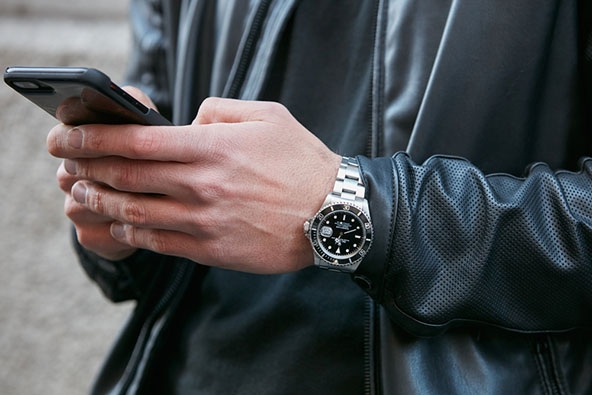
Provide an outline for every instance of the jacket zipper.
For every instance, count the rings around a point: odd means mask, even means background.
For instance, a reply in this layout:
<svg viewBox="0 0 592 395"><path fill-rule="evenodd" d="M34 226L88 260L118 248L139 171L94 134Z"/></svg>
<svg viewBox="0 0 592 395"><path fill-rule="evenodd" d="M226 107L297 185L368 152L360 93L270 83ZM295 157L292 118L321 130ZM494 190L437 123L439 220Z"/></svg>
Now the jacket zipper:
<svg viewBox="0 0 592 395"><path fill-rule="evenodd" d="M228 92L227 97L232 98L238 98L245 79L252 59L255 53L256 45L261 33L263 24L269 10L271 2L271 0L262 0L259 4L244 45L234 78Z"/></svg>
<svg viewBox="0 0 592 395"><path fill-rule="evenodd" d="M366 395L381 394L382 392L380 377L380 345L379 305L371 297L367 296L365 323L364 346L364 392Z"/></svg>
<svg viewBox="0 0 592 395"><path fill-rule="evenodd" d="M374 49L370 60L371 70L368 110L370 114L369 131L366 150L366 155L373 158L379 155L379 142L380 130L383 126L382 119L382 99L381 92L383 81L383 64L384 31L386 26L386 17L388 9L388 0L375 0L374 18L372 36ZM367 306L365 342L365 395L382 394L381 373L380 324L379 304L367 295Z"/></svg>
<svg viewBox="0 0 592 395"><path fill-rule="evenodd" d="M139 365L142 359L154 325L163 314L173 299L179 292L190 280L193 265L187 262L179 263L171 275L172 279L161 297L155 305L152 311L144 323L141 330L137 341L121 381L122 384L119 391L120 394L125 394L137 375Z"/></svg>
<svg viewBox="0 0 592 395"><path fill-rule="evenodd" d="M535 348L536 360L538 365L542 383L545 394L564 394L559 376L555 359L553 353L551 341L548 335L546 335L536 340L535 341Z"/></svg>
<svg viewBox="0 0 592 395"><path fill-rule="evenodd" d="M145 322L140 332L137 343L123 376L120 394L125 394L135 378L153 327L156 322L162 315L164 311L183 284L188 282L189 263L183 263L173 274L171 283L166 289L164 294L154 308L152 312ZM252 23L251 28L246 39L234 79L229 90L228 97L233 98L238 98L239 93L245 79L250 63L255 52L255 45L260 35L264 21L270 6L272 0L262 0L258 7Z"/></svg>
<svg viewBox="0 0 592 395"><path fill-rule="evenodd" d="M374 140L374 133L376 120L375 117L375 108L377 104L375 100L375 73L376 71L375 64L377 53L376 46L378 38L377 36L378 26L378 17L380 1L376 1L375 4L373 27L372 36L374 38L373 43L374 50L372 52L370 63L371 70L370 77L370 84L368 106L368 110L370 115L369 124L369 130L365 154L369 157L373 157L375 153Z"/></svg>
<svg viewBox="0 0 592 395"><path fill-rule="evenodd" d="M373 362L372 341L373 333L372 329L373 325L373 302L371 298L367 296L365 322L364 345L364 393L367 395L371 395L373 392L373 384L372 380L373 374Z"/></svg>

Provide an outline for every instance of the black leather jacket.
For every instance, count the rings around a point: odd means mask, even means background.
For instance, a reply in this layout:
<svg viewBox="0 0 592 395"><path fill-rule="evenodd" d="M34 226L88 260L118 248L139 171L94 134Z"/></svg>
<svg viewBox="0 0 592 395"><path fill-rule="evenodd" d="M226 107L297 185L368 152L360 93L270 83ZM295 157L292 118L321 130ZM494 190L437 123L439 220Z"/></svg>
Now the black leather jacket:
<svg viewBox="0 0 592 395"><path fill-rule="evenodd" d="M573 0L499 1L450 0L446 1L381 0L340 3L290 0L228 1L216 7L214 1L135 1L131 18L136 40L129 81L146 90L177 124L190 123L202 99L209 95L278 100L333 150L343 155L358 155L369 194L370 208L376 235L370 253L352 278L372 299L366 312L364 372L365 393L541 393L592 393L592 160L577 161L592 150L590 127L590 41L590 6ZM124 262L107 262L77 246L83 266L112 300L138 299L137 309L96 381L95 393L142 390L142 377L154 342L188 288L190 273L200 269L196 265L144 251Z"/></svg>

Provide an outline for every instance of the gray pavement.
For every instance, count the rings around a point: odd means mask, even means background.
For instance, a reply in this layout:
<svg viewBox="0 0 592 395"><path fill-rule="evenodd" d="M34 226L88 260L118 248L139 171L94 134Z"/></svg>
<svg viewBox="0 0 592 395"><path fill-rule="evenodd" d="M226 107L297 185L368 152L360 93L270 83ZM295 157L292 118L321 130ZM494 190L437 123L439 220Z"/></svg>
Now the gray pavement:
<svg viewBox="0 0 592 395"><path fill-rule="evenodd" d="M1 83L0 92L0 226L0 394L86 394L103 358L131 308L131 304L112 305L87 278L77 263L70 246L68 220L63 214L63 196L54 178L59 162L45 151L45 136L56 121ZM123 75L129 43L129 33L126 18L127 0L0 0L0 68L17 65L92 66L103 70L117 82Z"/></svg>

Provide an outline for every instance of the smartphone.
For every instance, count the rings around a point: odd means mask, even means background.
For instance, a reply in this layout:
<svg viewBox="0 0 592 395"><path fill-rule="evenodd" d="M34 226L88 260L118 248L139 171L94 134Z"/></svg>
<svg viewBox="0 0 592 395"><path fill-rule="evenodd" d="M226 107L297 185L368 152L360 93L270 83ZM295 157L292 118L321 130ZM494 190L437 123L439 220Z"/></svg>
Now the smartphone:
<svg viewBox="0 0 592 395"><path fill-rule="evenodd" d="M108 76L96 69L90 68L66 67L62 68L52 67L9 67L4 73L4 81L16 91L57 119L65 124L76 125L93 123L112 124L121 124L132 123L146 125L173 125L168 120L156 111L145 106L112 82Z"/></svg>

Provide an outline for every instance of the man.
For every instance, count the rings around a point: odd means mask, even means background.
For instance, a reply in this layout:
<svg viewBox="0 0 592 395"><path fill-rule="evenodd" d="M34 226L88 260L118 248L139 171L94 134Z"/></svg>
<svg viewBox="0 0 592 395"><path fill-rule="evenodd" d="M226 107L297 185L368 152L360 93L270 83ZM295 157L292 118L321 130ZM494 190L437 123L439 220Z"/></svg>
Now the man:
<svg viewBox="0 0 592 395"><path fill-rule="evenodd" d="M132 21L137 38L130 80L155 100L165 115L171 113L177 127L59 125L48 135L49 152L66 159L57 176L66 195L66 212L74 223L82 265L112 300L136 299L139 305L108 358L93 388L96 393L532 393L589 393L592 349L589 339L592 273L592 161L576 162L590 150L587 86L580 84L586 77L584 6L574 1L548 0L533 6L526 2L418 1L319 2L262 0L251 2L164 1L132 2ZM223 96L242 100L210 99L206 96Z"/></svg>

